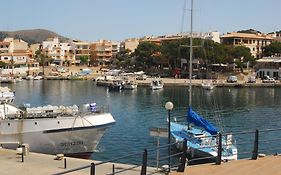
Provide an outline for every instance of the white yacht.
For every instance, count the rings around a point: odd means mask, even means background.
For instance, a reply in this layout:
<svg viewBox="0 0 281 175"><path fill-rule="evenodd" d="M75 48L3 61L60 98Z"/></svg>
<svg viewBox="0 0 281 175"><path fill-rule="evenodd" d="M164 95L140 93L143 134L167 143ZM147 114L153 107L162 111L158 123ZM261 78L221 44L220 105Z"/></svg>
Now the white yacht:
<svg viewBox="0 0 281 175"><path fill-rule="evenodd" d="M86 104L79 108L77 105L69 106L52 106L50 105L38 107L30 107L28 104L22 107L18 107L11 103L6 103L5 101L1 101L0 108L0 143L3 148L13 149L22 144L28 144L30 151L34 152L50 154L59 154L61 153L69 156L80 157L89 157L96 147L105 132L115 121L111 114L107 112L105 108L97 106L96 103Z"/></svg>

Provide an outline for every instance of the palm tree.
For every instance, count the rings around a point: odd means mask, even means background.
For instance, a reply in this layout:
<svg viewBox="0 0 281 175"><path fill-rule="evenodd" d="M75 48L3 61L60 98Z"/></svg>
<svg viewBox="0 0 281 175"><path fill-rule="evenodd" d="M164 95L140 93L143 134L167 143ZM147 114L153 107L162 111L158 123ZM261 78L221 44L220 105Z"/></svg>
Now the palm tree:
<svg viewBox="0 0 281 175"><path fill-rule="evenodd" d="M46 55L42 53L42 48L40 45L39 49L35 52L36 57L39 62L39 64L43 65L42 66L43 76L45 75L44 66L46 63L47 59Z"/></svg>

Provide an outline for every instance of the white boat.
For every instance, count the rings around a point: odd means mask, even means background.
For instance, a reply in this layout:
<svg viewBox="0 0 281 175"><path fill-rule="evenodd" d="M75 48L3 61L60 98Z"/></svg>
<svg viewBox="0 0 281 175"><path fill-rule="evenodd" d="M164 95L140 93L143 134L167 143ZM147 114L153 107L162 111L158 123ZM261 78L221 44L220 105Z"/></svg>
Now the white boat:
<svg viewBox="0 0 281 175"><path fill-rule="evenodd" d="M109 88L109 90L112 91L117 90L118 91L122 89L123 87L123 83L125 83L121 80L114 80L110 83Z"/></svg>
<svg viewBox="0 0 281 175"><path fill-rule="evenodd" d="M28 75L28 77L27 75L25 79L28 80L33 80L34 78L34 76L30 75Z"/></svg>
<svg viewBox="0 0 281 175"><path fill-rule="evenodd" d="M126 82L121 86L123 86L123 90L124 89L132 90L137 88L137 83L133 81L124 81Z"/></svg>
<svg viewBox="0 0 281 175"><path fill-rule="evenodd" d="M204 82L201 84L201 85L203 89L210 90L214 89L215 85L213 84L211 80L209 80Z"/></svg>
<svg viewBox="0 0 281 175"><path fill-rule="evenodd" d="M15 93L11 91L8 87L0 87L0 103L12 103L14 101L15 97Z"/></svg>
<svg viewBox="0 0 281 175"><path fill-rule="evenodd" d="M110 113L106 112L105 108L99 107L94 103L92 104L86 104L79 108L75 105L71 106L50 106L52 105L37 107L30 107L26 105L22 107L18 107L10 103L2 103L0 105L0 142L3 148L14 149L19 144L29 144L29 151L48 154L64 154L69 156L82 157L89 157L96 147L105 132L115 121Z"/></svg>
<svg viewBox="0 0 281 175"><path fill-rule="evenodd" d="M195 158L199 158L203 161L215 161L218 154L218 139L217 135L219 134L219 130L212 124L206 120L192 109L192 88L191 84L192 66L193 47L192 42L193 44L192 24L192 19L191 22L191 30L190 45L189 76L189 105L187 115L187 124L178 123L169 121L170 125L171 136L174 140L182 143L185 139L187 142L187 151L192 159ZM232 135L228 135L227 138L222 137L222 152L221 160L237 160L238 151L232 139ZM191 17L193 10L193 0L191 2ZM182 145L178 144L178 148L182 148Z"/></svg>
<svg viewBox="0 0 281 175"><path fill-rule="evenodd" d="M151 83L151 85L150 85L152 90L158 90L163 88L164 84L162 80L157 78L155 79L153 79Z"/></svg>
<svg viewBox="0 0 281 175"><path fill-rule="evenodd" d="M33 80L42 80L43 78L44 77L38 75L34 77Z"/></svg>
<svg viewBox="0 0 281 175"><path fill-rule="evenodd" d="M3 83L16 83L22 81L22 79L21 78L7 77L0 77L0 82Z"/></svg>

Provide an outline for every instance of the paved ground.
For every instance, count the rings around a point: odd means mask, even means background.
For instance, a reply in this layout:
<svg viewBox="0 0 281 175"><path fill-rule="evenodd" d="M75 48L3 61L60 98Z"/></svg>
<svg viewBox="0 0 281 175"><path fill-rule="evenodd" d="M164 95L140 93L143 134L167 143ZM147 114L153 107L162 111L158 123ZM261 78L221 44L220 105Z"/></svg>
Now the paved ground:
<svg viewBox="0 0 281 175"><path fill-rule="evenodd" d="M245 160L247 159L223 163L220 165L210 164L191 166L186 168L184 173L171 173L171 175L202 175L206 174L213 175L281 175L281 156L269 156L261 158L257 160Z"/></svg>
<svg viewBox="0 0 281 175"><path fill-rule="evenodd" d="M49 175L58 173L66 171L72 169L89 165L94 161L88 160L71 158L67 157L66 159L67 165L67 169L64 169L64 160L54 160L56 156L43 154L31 153L24 157L24 162L22 162L21 156L16 154L15 150L10 150L0 149L0 175L18 175L16 174L24 175ZM106 164L100 165L96 167L96 175L103 175L107 174L112 173L112 169L113 163L108 163ZM71 175L90 175L90 168L85 168L87 169L76 171L78 172L68 173ZM140 167L120 174L125 175L140 175ZM131 167L134 165L129 165L114 163L115 167L115 172L122 170L122 169ZM155 170L151 168L147 172L152 172ZM97 163L100 161L95 161L93 162Z"/></svg>

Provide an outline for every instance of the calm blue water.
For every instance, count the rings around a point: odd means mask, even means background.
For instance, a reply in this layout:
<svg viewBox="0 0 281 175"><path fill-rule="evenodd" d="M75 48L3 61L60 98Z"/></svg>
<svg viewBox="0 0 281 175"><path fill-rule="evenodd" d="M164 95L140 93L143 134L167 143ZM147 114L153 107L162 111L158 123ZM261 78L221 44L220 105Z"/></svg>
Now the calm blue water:
<svg viewBox="0 0 281 175"><path fill-rule="evenodd" d="M136 90L131 91L109 92L105 87L96 87L95 82L89 81L23 81L19 83L7 85L16 93L16 98L15 103L19 105L23 103L28 103L33 106L48 105L71 105L75 104L80 105L84 103L95 102L101 105L108 105L110 110L117 123L109 129L102 139L95 153L91 157L96 160L107 160L117 156L124 155L131 152L141 151L145 148L152 148L156 146L156 139L149 135L149 127L167 127L166 119L167 113L164 106L167 101L172 101L174 104L174 109L171 114L172 118L177 115L177 121L184 121L185 117L186 109L188 105L188 92L187 87L166 87L162 90L157 91L153 91L148 88L140 87ZM281 88L217 88L212 91L205 91L200 88L193 88L193 108L225 132L252 131L258 129L277 128L281 126ZM237 135L237 140L252 140ZM242 147L238 146L240 152L248 149Z"/></svg>

